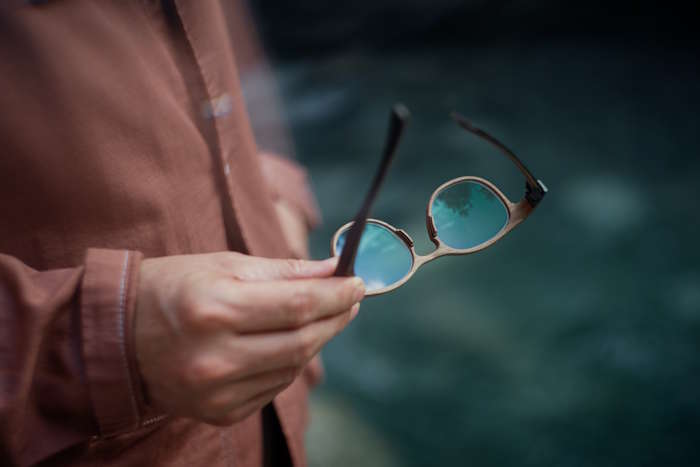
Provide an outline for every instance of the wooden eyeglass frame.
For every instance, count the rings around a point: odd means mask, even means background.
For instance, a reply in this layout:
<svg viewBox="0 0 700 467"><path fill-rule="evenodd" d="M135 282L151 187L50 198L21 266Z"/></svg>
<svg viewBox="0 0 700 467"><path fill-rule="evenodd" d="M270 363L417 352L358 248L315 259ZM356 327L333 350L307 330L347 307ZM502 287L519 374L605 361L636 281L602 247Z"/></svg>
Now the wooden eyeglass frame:
<svg viewBox="0 0 700 467"><path fill-rule="evenodd" d="M546 186L532 174L514 153L494 137L471 124L466 118L455 112L450 115L463 129L487 141L498 149L512 161L526 178L526 191L522 199L516 203L507 198L494 184L483 178L472 176L457 177L442 184L431 194L426 211L426 224L430 239L437 249L426 255L417 254L414 247L414 242L408 233L381 220L368 218L370 208L386 175L388 167L397 147L400 136L410 115L405 107L399 104L393 109L383 158L363 206L353 220L340 227L333 236L331 243L331 255L337 256L336 246L339 236L350 228L335 275L340 276L353 275L354 260L359 246L360 237L366 223L372 223L386 228L405 243L412 257L412 267L403 278L389 286L367 292L365 296L375 296L390 292L401 286L409 280L421 266L439 257L449 255L463 255L475 253L493 245L526 219L546 194L547 190ZM484 242L468 249L458 249L450 247L441 241L432 216L432 206L438 194L447 188L466 181L475 182L487 188L501 200L508 213L508 221L496 235Z"/></svg>

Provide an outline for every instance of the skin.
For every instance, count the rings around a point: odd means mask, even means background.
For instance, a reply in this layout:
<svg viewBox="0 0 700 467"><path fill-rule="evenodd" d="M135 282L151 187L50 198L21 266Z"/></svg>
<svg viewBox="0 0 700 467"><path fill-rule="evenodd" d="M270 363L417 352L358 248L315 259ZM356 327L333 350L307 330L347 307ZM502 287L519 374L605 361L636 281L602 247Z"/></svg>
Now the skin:
<svg viewBox="0 0 700 467"><path fill-rule="evenodd" d="M231 252L209 254L178 256L143 260L142 264L135 321L135 349L140 370L152 405L167 413L196 419L216 425L228 425L241 420L264 406L294 381L306 365L333 336L337 335L357 314L365 291L361 278L331 278L337 259L318 261L265 259Z"/></svg>
<svg viewBox="0 0 700 467"><path fill-rule="evenodd" d="M336 258L320 261L266 259L232 252L177 256L143 260L141 267L135 321L134 343L138 364L150 404L165 413L195 419L215 425L229 425L237 422L263 407L293 382L312 358L357 315L365 290L361 279L331 277L337 262ZM289 245L305 244L306 232L291 215L280 216Z"/></svg>

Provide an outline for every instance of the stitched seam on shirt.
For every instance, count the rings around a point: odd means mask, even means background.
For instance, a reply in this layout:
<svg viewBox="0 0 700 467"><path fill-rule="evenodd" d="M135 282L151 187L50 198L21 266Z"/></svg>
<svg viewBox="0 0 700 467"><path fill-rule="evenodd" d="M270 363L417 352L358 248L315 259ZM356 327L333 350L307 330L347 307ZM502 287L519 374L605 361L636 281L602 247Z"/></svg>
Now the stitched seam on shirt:
<svg viewBox="0 0 700 467"><path fill-rule="evenodd" d="M167 415L160 415L144 420L141 425L144 427L157 423L167 418Z"/></svg>
<svg viewBox="0 0 700 467"><path fill-rule="evenodd" d="M229 430L225 428L220 428L219 434L221 446L227 467L234 467L235 463L233 459L233 453L231 449L231 440L229 434Z"/></svg>
<svg viewBox="0 0 700 467"><path fill-rule="evenodd" d="M120 342L120 349L128 384L131 406L133 414L135 420L138 421L138 413L128 362L126 354L125 334L124 325L124 317L126 312L125 307L128 270L130 256L130 252L127 250L125 257L120 285L118 317L118 334Z"/></svg>
<svg viewBox="0 0 700 467"><path fill-rule="evenodd" d="M194 45L195 41L193 32L182 16L182 12L175 0L175 3L181 27L184 32L190 51L194 59L198 73L201 78L206 96L210 99L212 95L211 88L211 78L207 75L205 67L203 65L204 61L200 53L196 50ZM238 233L245 249L250 253L251 244L250 239L243 225L240 221L240 213L239 196L236 195L236 185L232 183L231 179L226 173L224 183L228 191L227 196L230 200L233 210L232 217L238 228ZM213 158L218 160L221 164L226 164L230 162L235 163L236 157L227 157L224 153L224 142L221 135L222 131L220 121L214 120L213 122L218 150L216 153L210 149ZM239 86L237 98L243 100ZM231 234L227 228L227 238L230 238ZM230 50L232 57L234 50Z"/></svg>

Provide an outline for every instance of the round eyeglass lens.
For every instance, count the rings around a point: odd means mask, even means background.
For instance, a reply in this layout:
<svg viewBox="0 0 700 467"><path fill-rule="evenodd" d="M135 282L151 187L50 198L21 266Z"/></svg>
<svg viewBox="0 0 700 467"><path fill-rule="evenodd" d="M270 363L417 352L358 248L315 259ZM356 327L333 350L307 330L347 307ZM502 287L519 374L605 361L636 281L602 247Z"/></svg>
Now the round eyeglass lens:
<svg viewBox="0 0 700 467"><path fill-rule="evenodd" d="M369 292L387 287L399 281L409 273L413 264L413 257L406 243L389 229L379 224L367 222L361 238L354 265L354 271L356 275L363 279L367 293ZM336 239L335 254L340 255L344 246L349 227Z"/></svg>
<svg viewBox="0 0 700 467"><path fill-rule="evenodd" d="M450 247L457 249L468 249L481 244L496 236L507 223L509 215L506 207L502 200L488 187L475 181L463 181L447 187L438 193L432 205L432 213L433 221L439 237L442 242Z"/></svg>

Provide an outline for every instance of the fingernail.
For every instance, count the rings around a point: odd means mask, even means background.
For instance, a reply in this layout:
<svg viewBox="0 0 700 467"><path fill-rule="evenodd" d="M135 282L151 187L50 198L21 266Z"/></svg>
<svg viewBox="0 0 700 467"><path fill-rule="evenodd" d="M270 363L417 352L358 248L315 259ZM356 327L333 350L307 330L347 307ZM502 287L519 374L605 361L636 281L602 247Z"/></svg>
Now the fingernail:
<svg viewBox="0 0 700 467"><path fill-rule="evenodd" d="M337 262L337 258L333 257L318 261L307 261L305 264L307 265L309 274L313 276L320 274L328 274L334 270Z"/></svg>
<svg viewBox="0 0 700 467"><path fill-rule="evenodd" d="M319 262L320 269L322 269L325 271L331 271L335 269L337 265L338 259L338 257L330 257Z"/></svg>
<svg viewBox="0 0 700 467"><path fill-rule="evenodd" d="M361 278L357 277L353 277L352 281L354 289L353 296L353 302L357 302L361 301L364 297L365 293L365 288L364 283Z"/></svg>
<svg viewBox="0 0 700 467"><path fill-rule="evenodd" d="M356 316L357 316L359 312L360 304L358 303L356 303L351 309L350 317L350 321L354 320Z"/></svg>

